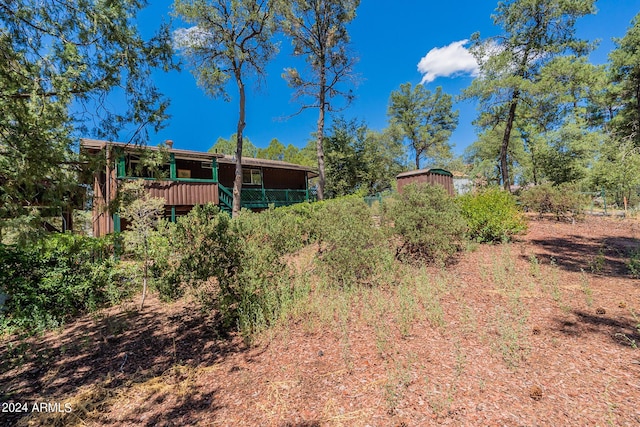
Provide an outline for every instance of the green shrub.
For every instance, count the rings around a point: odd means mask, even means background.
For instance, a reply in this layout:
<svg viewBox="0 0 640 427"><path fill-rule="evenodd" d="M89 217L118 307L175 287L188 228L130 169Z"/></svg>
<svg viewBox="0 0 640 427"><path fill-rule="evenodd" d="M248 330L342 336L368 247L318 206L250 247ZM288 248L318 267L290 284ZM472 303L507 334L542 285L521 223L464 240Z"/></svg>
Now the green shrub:
<svg viewBox="0 0 640 427"><path fill-rule="evenodd" d="M246 212L233 220L233 232L239 243L239 265L233 280L233 292L227 295L228 301L221 307L227 319L236 319L239 330L248 337L274 323L280 316L283 304L290 298L291 290L289 272L282 256L301 247L300 237L287 230L287 225L293 226L296 217L287 212L277 209L261 213Z"/></svg>
<svg viewBox="0 0 640 427"><path fill-rule="evenodd" d="M392 226L392 232L403 240L397 251L398 257L410 260L425 260L433 262L444 262L463 248L466 225L454 200L443 187L437 185L423 184L405 186L402 194L397 194L383 204L383 215L386 223Z"/></svg>
<svg viewBox="0 0 640 427"><path fill-rule="evenodd" d="M510 240L512 236L526 231L527 227L523 216L512 195L496 187L492 187L474 194L467 194L458 198L458 203L468 226L468 234L471 239L480 242L498 242Z"/></svg>
<svg viewBox="0 0 640 427"><path fill-rule="evenodd" d="M351 196L326 201L321 204L315 219L319 249L318 262L322 272L334 283L340 286L349 286L357 284L375 284L379 282L392 263L393 258L382 230L373 223L371 212L361 197Z"/></svg>
<svg viewBox="0 0 640 427"><path fill-rule="evenodd" d="M100 239L69 234L52 234L35 243L19 247L0 245L0 291L9 296L2 314L2 327L7 328L15 328L28 329L34 332L58 326L75 316L92 311L121 297L125 292L115 292L114 275L115 263L111 257L113 249L113 236Z"/></svg>
<svg viewBox="0 0 640 427"><path fill-rule="evenodd" d="M238 231L250 230L259 231L266 244L279 255L294 253L316 238L316 234L312 222L318 208L310 203L302 203L285 207L271 208L259 213L243 210L238 218L234 220Z"/></svg>
<svg viewBox="0 0 640 427"><path fill-rule="evenodd" d="M230 217L214 205L208 204L204 206L197 206L186 215L178 218L175 224L164 224L159 226L157 240L167 241L172 244L157 252L152 270L156 277L155 286L162 299L174 299L182 295L187 287L198 288L210 282L210 278L215 278L220 289L230 292L231 283L240 261L240 250L237 236L232 232ZM217 292L209 296L214 300L218 297Z"/></svg>
<svg viewBox="0 0 640 427"><path fill-rule="evenodd" d="M557 220L569 217L581 219L584 215L585 207L588 202L586 196L579 193L573 185L569 184L562 184L555 186L547 183L542 185L538 185L522 191L519 199L522 206L526 209L534 212L538 212L541 216L546 213L550 213L556 216Z"/></svg>
<svg viewBox="0 0 640 427"><path fill-rule="evenodd" d="M166 253L157 255L153 270L159 278L155 286L163 298L172 299L181 296L187 288L191 288L204 308L217 308L226 328L237 326L244 336L248 337L272 323L279 317L282 305L289 297L290 289L288 273L281 256L303 246L299 231L302 226L295 214L287 210L274 209L261 213L244 212L233 220L216 206L207 205L194 208L188 215L179 218L175 224L164 224L157 232L166 236L171 243Z"/></svg>

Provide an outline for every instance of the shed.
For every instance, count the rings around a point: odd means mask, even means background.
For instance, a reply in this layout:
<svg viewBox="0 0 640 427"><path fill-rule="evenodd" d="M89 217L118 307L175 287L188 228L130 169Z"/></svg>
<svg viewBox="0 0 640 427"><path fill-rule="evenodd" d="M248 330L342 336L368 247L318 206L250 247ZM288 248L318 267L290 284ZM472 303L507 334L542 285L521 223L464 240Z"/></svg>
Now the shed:
<svg viewBox="0 0 640 427"><path fill-rule="evenodd" d="M453 180L453 174L447 170L435 168L433 169L423 169L410 171L399 174L396 178L397 180L397 188L398 192L402 193L403 187L409 184L416 183L425 183L442 185L451 196L455 195Z"/></svg>

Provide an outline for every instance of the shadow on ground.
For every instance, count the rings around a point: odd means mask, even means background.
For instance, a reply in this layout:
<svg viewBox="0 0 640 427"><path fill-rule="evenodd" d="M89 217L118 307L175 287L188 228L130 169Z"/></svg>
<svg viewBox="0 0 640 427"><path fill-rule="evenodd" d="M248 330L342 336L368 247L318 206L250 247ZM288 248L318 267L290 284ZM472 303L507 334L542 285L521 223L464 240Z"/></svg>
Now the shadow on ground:
<svg viewBox="0 0 640 427"><path fill-rule="evenodd" d="M180 306L167 313L160 310L161 303L157 301L141 312L134 310L115 312L98 317L86 316L58 332L48 333L41 337L33 337L23 340L16 338L0 342L0 402L59 402L82 394L79 390L91 389L90 395L78 398L85 412L104 409L98 406L120 391L160 376L165 385L175 381L177 385L182 379L173 377L171 369L176 366L197 367L210 366L222 361L231 354L247 350L241 339L222 335L216 319L192 307ZM163 420L179 419L181 425L186 425L201 412L206 411L210 414L217 409L215 402L215 390L203 394L196 390L186 391L176 403L165 388L155 387L159 391L150 397L167 408L162 416ZM178 425L155 418L147 420L120 420L119 423L154 426ZM26 414L2 414L6 425L13 425Z"/></svg>
<svg viewBox="0 0 640 427"><path fill-rule="evenodd" d="M577 272L583 271L587 273L599 274L614 277L630 277L628 266L629 258L632 251L640 249L640 239L616 237L602 239L592 238L576 235L564 237L554 237L542 239L534 239L530 241L534 246L534 254L547 262L554 262L558 267L568 271ZM528 260L528 257L523 255L523 259ZM536 245L541 250L535 250Z"/></svg>
<svg viewBox="0 0 640 427"><path fill-rule="evenodd" d="M606 314L591 313L579 310L573 310L574 320L561 319L559 318L555 319L558 331L566 335L576 337L592 334L598 334L603 336L624 347L633 347L640 346L640 320L634 317L622 316L615 318Z"/></svg>

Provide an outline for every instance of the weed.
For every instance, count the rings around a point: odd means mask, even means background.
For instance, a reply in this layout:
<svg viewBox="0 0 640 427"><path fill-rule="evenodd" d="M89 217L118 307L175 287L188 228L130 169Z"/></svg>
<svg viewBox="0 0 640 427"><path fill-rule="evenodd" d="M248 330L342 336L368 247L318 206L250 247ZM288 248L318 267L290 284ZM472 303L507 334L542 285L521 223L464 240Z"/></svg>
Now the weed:
<svg viewBox="0 0 640 427"><path fill-rule="evenodd" d="M499 289L504 292L507 293L515 289L516 285L515 281L517 277L515 266L509 245L504 245L499 259L493 258L493 274L494 282Z"/></svg>
<svg viewBox="0 0 640 427"><path fill-rule="evenodd" d="M389 337L389 327L383 322L375 327L376 343L376 348L380 357L383 358L388 354L390 346Z"/></svg>
<svg viewBox="0 0 640 427"><path fill-rule="evenodd" d="M497 308L494 315L498 336L497 349L501 354L505 362L510 369L516 369L527 353L529 348L526 338L525 330L528 314L517 296L515 295L509 303L509 309Z"/></svg>
<svg viewBox="0 0 640 427"><path fill-rule="evenodd" d="M559 284L559 277L557 264L555 258L551 258L550 264L550 268L549 273L547 278L548 280L548 286L550 289L553 300L557 303L562 304L561 299L562 301L562 295Z"/></svg>
<svg viewBox="0 0 640 427"><path fill-rule="evenodd" d="M604 399L607 406L607 424L611 426L616 426L615 417L615 410L617 407L617 405L611 401L609 390L610 386L616 381L614 380L609 380L606 385L603 394Z"/></svg>
<svg viewBox="0 0 640 427"><path fill-rule="evenodd" d="M455 368L456 378L460 377L464 371L466 364L466 355L459 341L454 342L454 349L456 361Z"/></svg>
<svg viewBox="0 0 640 427"><path fill-rule="evenodd" d="M629 253L629 259L627 262L627 267L630 273L633 278L640 279L640 248L636 248Z"/></svg>
<svg viewBox="0 0 640 427"><path fill-rule="evenodd" d="M387 404L389 413L395 413L397 406L402 399L405 391L411 382L412 376L411 371L411 367L417 358L415 354L409 354L406 362L396 361L392 369L387 370L387 380L384 385Z"/></svg>
<svg viewBox="0 0 640 427"><path fill-rule="evenodd" d="M539 278L541 274L540 269L540 263L536 255L532 254L529 257L529 271L531 276L535 278Z"/></svg>
<svg viewBox="0 0 640 427"><path fill-rule="evenodd" d="M399 324L401 333L403 337L409 336L411 331L411 326L414 322L417 316L416 302L415 297L410 286L404 281L397 288L398 309L396 319L397 323Z"/></svg>
<svg viewBox="0 0 640 427"><path fill-rule="evenodd" d="M346 368L351 372L353 368L353 363L351 351L351 344L349 334L349 323L350 299L350 294L343 294L339 301L338 307L338 319L340 332L342 355Z"/></svg>
<svg viewBox="0 0 640 427"><path fill-rule="evenodd" d="M605 264L605 260L604 249L600 248L597 255L590 257L588 264L590 269L593 274L598 274L602 272L604 268Z"/></svg>
<svg viewBox="0 0 640 427"><path fill-rule="evenodd" d="M452 406L457 389L456 384L446 384L444 391L440 386L436 385L433 390L433 391L428 394L428 405L436 416L440 416L448 412Z"/></svg>
<svg viewBox="0 0 640 427"><path fill-rule="evenodd" d="M463 326L463 330L468 333L473 334L477 331L477 320L475 312L472 307L469 306L463 302L460 303L461 306L460 315L460 321Z"/></svg>
<svg viewBox="0 0 640 427"><path fill-rule="evenodd" d="M629 338L626 334L620 333L616 333L616 337L620 338L634 349L638 349L638 344L635 339L633 339ZM633 317L636 324L635 326L636 332L639 336L640 334L640 319L636 313L632 310L631 309L631 314Z"/></svg>
<svg viewBox="0 0 640 427"><path fill-rule="evenodd" d="M582 291L585 295L586 303L588 307L591 307L593 303L593 299L592 290L589 283L589 280L585 273L583 269L581 269L581 274L580 279Z"/></svg>
<svg viewBox="0 0 640 427"><path fill-rule="evenodd" d="M445 326L444 313L440 301L440 295L447 291L448 286L446 278L442 275L437 276L434 281L423 268L415 276L414 282L415 284L415 290L419 303L424 307L424 316L432 326L441 328Z"/></svg>

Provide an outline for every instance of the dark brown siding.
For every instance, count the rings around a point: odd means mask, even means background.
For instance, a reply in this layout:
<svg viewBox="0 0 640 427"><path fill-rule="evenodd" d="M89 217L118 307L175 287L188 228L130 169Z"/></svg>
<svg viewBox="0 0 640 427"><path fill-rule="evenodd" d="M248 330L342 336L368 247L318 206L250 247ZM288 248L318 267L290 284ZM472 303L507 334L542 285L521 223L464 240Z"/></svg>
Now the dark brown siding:
<svg viewBox="0 0 640 427"><path fill-rule="evenodd" d="M202 205L208 203L218 204L218 185L214 183L180 182L178 181L145 181L144 186L149 190L149 194L153 197L160 197L165 199L165 205L171 206L176 205L188 205L193 206L197 204Z"/></svg>
<svg viewBox="0 0 640 427"><path fill-rule="evenodd" d="M414 183L422 183L437 184L443 186L451 196L455 195L453 183L453 178L449 176L426 172L408 176L405 176L397 178L397 190L401 193L404 186Z"/></svg>
<svg viewBox="0 0 640 427"><path fill-rule="evenodd" d="M220 163L219 166L218 179L221 184L226 187L230 188L234 187L233 186L235 175L235 165L231 164L224 164Z"/></svg>
<svg viewBox="0 0 640 427"><path fill-rule="evenodd" d="M306 189L305 184L306 171L286 169L262 167L264 188L267 189L291 189L302 190ZM235 175L235 165L227 164L219 164L219 182L226 187L232 188ZM258 169L261 167L253 166L244 166L244 168L251 169ZM256 187L244 184L243 187L249 188Z"/></svg>
<svg viewBox="0 0 640 427"><path fill-rule="evenodd" d="M302 190L306 189L305 184L305 171L291 170L271 168L263 168L263 173L264 187L267 189L287 189Z"/></svg>
<svg viewBox="0 0 640 427"><path fill-rule="evenodd" d="M94 237L100 237L113 232L113 220L109 212L108 205L114 199L116 194L117 182L114 170L107 167L106 172L97 172L94 176L93 216L92 225ZM109 180L109 186L107 186L107 176ZM107 187L109 190L109 194L107 194Z"/></svg>

